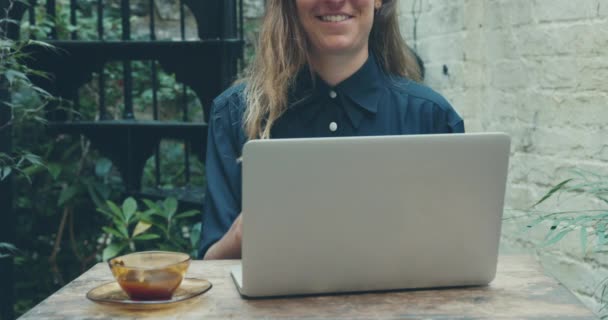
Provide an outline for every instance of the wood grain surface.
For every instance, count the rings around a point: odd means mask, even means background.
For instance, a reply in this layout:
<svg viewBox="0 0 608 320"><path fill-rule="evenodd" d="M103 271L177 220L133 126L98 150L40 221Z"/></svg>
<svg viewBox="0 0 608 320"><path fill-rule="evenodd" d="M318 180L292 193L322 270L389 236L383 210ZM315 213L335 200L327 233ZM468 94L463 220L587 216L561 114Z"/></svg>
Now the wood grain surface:
<svg viewBox="0 0 608 320"><path fill-rule="evenodd" d="M555 280L545 275L534 257L523 255L504 255L499 258L497 277L489 286L451 289L417 290L377 293L332 295L307 297L254 300L245 300L240 297L230 276L229 268L240 261L193 261L188 271L187 277L208 279L214 287L202 296L158 310L131 310L96 304L84 297L90 289L113 280L107 264L98 264L26 313L19 319L270 319L379 319L536 319L597 319L591 311L586 308L567 290Z"/></svg>

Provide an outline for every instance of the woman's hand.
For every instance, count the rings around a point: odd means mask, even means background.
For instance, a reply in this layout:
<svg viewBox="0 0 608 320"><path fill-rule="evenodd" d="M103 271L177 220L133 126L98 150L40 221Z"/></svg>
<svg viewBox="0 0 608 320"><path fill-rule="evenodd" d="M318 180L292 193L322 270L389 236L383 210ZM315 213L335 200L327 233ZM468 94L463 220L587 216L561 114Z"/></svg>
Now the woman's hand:
<svg viewBox="0 0 608 320"><path fill-rule="evenodd" d="M225 259L241 259L242 227L242 212L236 219L226 234L217 242L210 247L204 257L204 260Z"/></svg>

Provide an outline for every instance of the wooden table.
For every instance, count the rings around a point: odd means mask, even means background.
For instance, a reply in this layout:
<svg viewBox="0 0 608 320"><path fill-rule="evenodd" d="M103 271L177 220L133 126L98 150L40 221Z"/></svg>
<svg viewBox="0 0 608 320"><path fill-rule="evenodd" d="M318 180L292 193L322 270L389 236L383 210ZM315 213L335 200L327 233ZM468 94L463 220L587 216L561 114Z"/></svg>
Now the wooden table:
<svg viewBox="0 0 608 320"><path fill-rule="evenodd" d="M188 302L179 303L170 308L153 311L134 311L99 305L88 300L85 295L88 290L113 279L106 264L98 264L25 314L20 319L119 319L151 318L156 319L366 319L579 319L596 319L592 312L584 307L574 296L557 282L543 273L541 268L532 256L514 255L500 256L497 277L488 287L453 289L405 291L367 294L354 294L293 298L254 300L241 300L229 274L229 268L239 261L194 261L186 276L209 279L214 286L210 291Z"/></svg>

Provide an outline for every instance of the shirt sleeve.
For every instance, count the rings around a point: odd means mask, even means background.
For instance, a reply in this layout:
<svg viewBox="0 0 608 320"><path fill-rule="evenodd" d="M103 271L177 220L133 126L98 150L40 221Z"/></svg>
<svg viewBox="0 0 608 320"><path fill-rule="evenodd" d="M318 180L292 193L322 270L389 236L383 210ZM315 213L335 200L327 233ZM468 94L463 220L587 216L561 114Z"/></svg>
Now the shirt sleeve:
<svg viewBox="0 0 608 320"><path fill-rule="evenodd" d="M434 121L435 124L434 133L465 133L464 121L451 105L447 103L441 106L436 105L434 116L435 120Z"/></svg>
<svg viewBox="0 0 608 320"><path fill-rule="evenodd" d="M208 137L205 170L207 183L202 218L201 244L198 257L203 258L209 247L219 240L228 230L241 211L241 165L237 160L240 156L239 144L232 128L233 124L231 120L229 106L215 103L212 106L208 130Z"/></svg>

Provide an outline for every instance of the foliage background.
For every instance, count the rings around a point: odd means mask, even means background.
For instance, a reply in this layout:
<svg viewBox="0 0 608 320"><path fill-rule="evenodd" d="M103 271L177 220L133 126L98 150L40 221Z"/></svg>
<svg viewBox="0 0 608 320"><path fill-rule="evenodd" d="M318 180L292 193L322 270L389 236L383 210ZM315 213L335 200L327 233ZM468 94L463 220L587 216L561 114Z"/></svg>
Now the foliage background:
<svg viewBox="0 0 608 320"><path fill-rule="evenodd" d="M161 249L187 252L194 255L200 233L200 212L179 208L175 199L169 198L156 202L145 199L125 198L121 177L111 162L96 151L85 137L68 135L49 136L45 128L45 111L43 107L51 97L31 84L30 78L37 72L25 68L24 57L15 57L10 64L4 58L1 63L3 74L18 79L10 86L11 102L14 111L13 138L16 153L11 156L10 162L0 162L0 174L8 176L8 167L14 173L20 170L22 174L14 175L16 213L17 218L15 268L16 316L22 314L96 263L117 254L137 250ZM70 33L76 30L79 39L96 40L96 0L78 1L78 27L69 25L69 0L57 0L57 18L52 20L44 13L44 2L35 9L37 25L29 25L27 12L21 22L21 42L9 43L5 36L0 40L7 50L18 53L28 39L44 39L52 27L56 27L60 39L69 39ZM158 96L161 120L182 120L182 101L187 102L190 121L203 121L202 106L192 91L175 82L174 76L164 73L160 67ZM154 176L154 159L150 157L144 169L143 187L171 188L185 185L183 144L175 141L162 141L160 148L162 179L157 183ZM150 61L133 62L134 87L133 91L136 119L152 119L152 90ZM122 67L121 63L109 63L104 70L106 90L105 97L109 112L116 118L120 118L123 106ZM71 113L72 117L90 120L98 119L98 75L93 75L93 80L80 89L78 113ZM120 0L104 1L104 30L106 39L120 39ZM131 21L133 28L133 39L147 39L148 1L130 1L134 15ZM191 184L202 187L204 183L204 165L191 155ZM164 21L167 29L178 30L179 21ZM179 34L159 32L159 38L178 38ZM61 107L71 111L74 106L68 101L60 101ZM12 248L2 244L3 254ZM189 29L193 20L188 11Z"/></svg>

